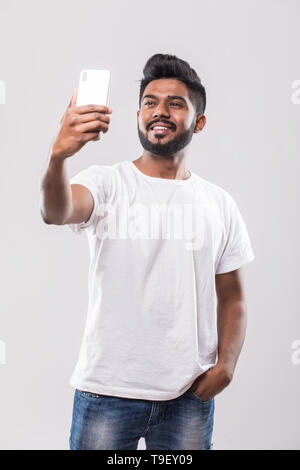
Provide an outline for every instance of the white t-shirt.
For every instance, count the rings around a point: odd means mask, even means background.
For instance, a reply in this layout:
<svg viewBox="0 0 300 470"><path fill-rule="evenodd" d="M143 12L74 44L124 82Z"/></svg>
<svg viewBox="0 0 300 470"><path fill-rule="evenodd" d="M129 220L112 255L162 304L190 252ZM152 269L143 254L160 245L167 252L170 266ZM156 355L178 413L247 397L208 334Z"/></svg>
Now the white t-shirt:
<svg viewBox="0 0 300 470"><path fill-rule="evenodd" d="M190 171L191 176L185 180L168 179L149 176L140 171L132 161L123 161L110 165L92 165L70 179L70 184L82 184L90 190L94 200L93 210L88 222L68 225L76 234L87 233L90 256L88 282L89 299L86 323L78 360L70 381L73 387L95 393L129 398L153 400L170 400L182 395L192 384L196 378L215 364L217 360L217 300L215 286L215 275L232 271L253 260L254 256L245 224L234 200L225 190Z"/></svg>

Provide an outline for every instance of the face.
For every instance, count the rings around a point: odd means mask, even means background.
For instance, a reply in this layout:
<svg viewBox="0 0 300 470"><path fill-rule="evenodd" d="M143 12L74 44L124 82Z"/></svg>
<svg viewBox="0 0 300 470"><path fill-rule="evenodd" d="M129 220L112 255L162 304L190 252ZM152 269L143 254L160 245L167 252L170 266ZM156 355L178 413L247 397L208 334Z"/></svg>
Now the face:
<svg viewBox="0 0 300 470"><path fill-rule="evenodd" d="M188 90L185 84L179 80L166 78L152 81L148 84L144 91L141 102L141 109L137 112L138 124L138 132L141 143L144 149L154 154L163 156L174 155L189 144L192 138L193 134L199 132L205 126L205 119L204 115L196 115L195 108L189 97ZM155 126L166 126L168 129L163 129L155 128Z"/></svg>

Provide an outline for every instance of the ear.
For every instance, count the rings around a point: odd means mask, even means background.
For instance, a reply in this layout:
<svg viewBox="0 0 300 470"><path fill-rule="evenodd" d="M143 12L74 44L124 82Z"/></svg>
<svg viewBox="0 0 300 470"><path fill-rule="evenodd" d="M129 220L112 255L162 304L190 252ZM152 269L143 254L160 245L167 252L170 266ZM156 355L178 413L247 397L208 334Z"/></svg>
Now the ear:
<svg viewBox="0 0 300 470"><path fill-rule="evenodd" d="M196 118L195 129L194 128L194 133L199 133L204 127L206 123L206 118L204 114L198 114Z"/></svg>
<svg viewBox="0 0 300 470"><path fill-rule="evenodd" d="M139 118L140 111L138 109L137 114L137 121Z"/></svg>

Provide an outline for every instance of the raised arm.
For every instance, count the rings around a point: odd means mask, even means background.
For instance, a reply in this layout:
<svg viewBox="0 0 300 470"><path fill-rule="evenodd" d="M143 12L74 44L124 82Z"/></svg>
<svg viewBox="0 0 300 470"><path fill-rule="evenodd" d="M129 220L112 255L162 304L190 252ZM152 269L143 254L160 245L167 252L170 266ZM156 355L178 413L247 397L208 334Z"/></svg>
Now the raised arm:
<svg viewBox="0 0 300 470"><path fill-rule="evenodd" d="M53 146L47 164L46 170L43 175L40 182L41 199L40 200L40 209L41 215L45 223L60 225L71 223L77 223L86 222L92 213L94 201L91 193L85 186L77 184L70 185L67 174L67 158L71 157L81 149L87 142L100 139L99 131L108 132L110 119L106 114L112 113L111 109L105 106L91 105L76 107L77 88L75 89L71 100L68 107L61 120L61 128Z"/></svg>

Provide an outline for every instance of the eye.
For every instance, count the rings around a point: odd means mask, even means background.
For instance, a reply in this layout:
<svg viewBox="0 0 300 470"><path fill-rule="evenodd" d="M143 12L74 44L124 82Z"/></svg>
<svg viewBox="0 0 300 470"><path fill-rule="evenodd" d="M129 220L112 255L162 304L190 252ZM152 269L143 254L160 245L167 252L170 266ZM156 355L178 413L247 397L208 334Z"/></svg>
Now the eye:
<svg viewBox="0 0 300 470"><path fill-rule="evenodd" d="M172 102L169 104L174 105L176 106L174 107L178 106L176 107L182 107L182 105L177 102ZM147 101L143 104L146 105L150 105L154 104L154 101L150 100Z"/></svg>

